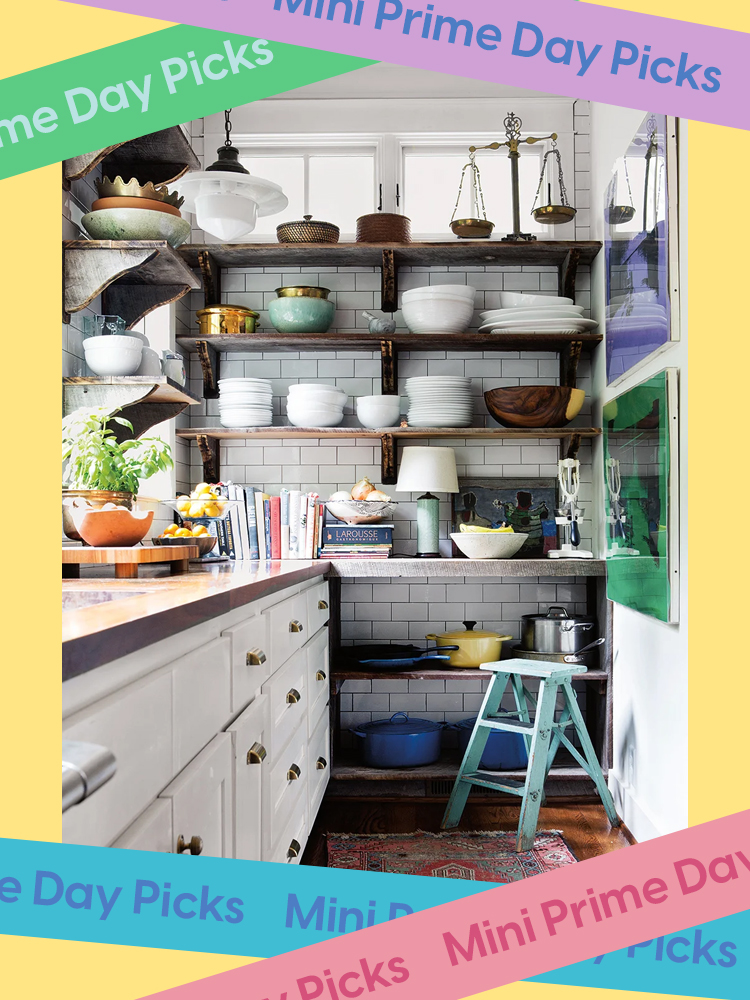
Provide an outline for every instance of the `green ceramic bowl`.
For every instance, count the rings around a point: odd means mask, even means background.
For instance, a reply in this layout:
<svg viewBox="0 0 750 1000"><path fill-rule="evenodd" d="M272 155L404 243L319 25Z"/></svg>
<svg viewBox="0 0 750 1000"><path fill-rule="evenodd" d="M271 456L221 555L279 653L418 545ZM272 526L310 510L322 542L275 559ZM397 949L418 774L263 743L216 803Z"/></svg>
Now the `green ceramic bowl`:
<svg viewBox="0 0 750 1000"><path fill-rule="evenodd" d="M86 231L94 240L165 240L173 247L179 247L190 236L190 224L189 220L159 211L135 208L98 209L82 217L81 224Z"/></svg>
<svg viewBox="0 0 750 1000"><path fill-rule="evenodd" d="M279 333L325 333L331 328L335 313L335 304L327 299L303 296L281 297L271 301L269 308L271 322Z"/></svg>

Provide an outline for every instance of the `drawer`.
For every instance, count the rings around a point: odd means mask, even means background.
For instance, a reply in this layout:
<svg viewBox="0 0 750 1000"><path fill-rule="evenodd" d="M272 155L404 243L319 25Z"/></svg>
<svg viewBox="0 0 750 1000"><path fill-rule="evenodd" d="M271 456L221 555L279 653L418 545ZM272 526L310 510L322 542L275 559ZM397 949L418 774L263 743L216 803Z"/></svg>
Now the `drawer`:
<svg viewBox="0 0 750 1000"><path fill-rule="evenodd" d="M307 786L309 778L309 761L307 753L308 739L304 721L282 751L274 754L272 766L264 780L263 811L263 835L266 848L272 850L286 827L295 816L307 817Z"/></svg>
<svg viewBox="0 0 750 1000"><path fill-rule="evenodd" d="M327 623L330 617L330 602L328 581L324 581L304 592L307 599L307 614L311 635Z"/></svg>
<svg viewBox="0 0 750 1000"><path fill-rule="evenodd" d="M312 828L330 777L331 765L330 738L330 722L326 713L321 719L309 742L308 754L309 758L308 795L308 826Z"/></svg>
<svg viewBox="0 0 750 1000"><path fill-rule="evenodd" d="M217 638L173 662L174 756L174 773L182 769L202 748L206 746L215 734L223 729L231 715L230 676L230 638Z"/></svg>
<svg viewBox="0 0 750 1000"><path fill-rule="evenodd" d="M329 672L329 653L328 634L325 630L316 636L308 645L306 649L307 657L309 704L308 711L308 732L311 737L315 730L322 715L326 713L329 700L330 685Z"/></svg>
<svg viewBox="0 0 750 1000"><path fill-rule="evenodd" d="M222 636L229 638L231 643L231 697L232 713L236 714L249 704L264 682L274 669L270 655L267 636L267 618L260 614L222 632Z"/></svg>
<svg viewBox="0 0 750 1000"><path fill-rule="evenodd" d="M268 754L269 740L269 696L261 693L242 714L229 729L234 741L235 815L234 838L236 858L258 861L262 859L262 783L268 776L272 763Z"/></svg>
<svg viewBox="0 0 750 1000"><path fill-rule="evenodd" d="M275 759L277 751L281 750L290 738L293 732L306 723L308 695L307 676L308 670L307 666L308 660L306 651L301 650L283 667L274 673L264 685L262 691L269 695L270 727L270 751Z"/></svg>
<svg viewBox="0 0 750 1000"><path fill-rule="evenodd" d="M115 775L87 799L66 811L62 818L63 842L106 847L128 827L158 794L174 774L172 742L172 676L167 672L153 678L146 678L115 693L70 718L63 732L63 738L104 745L112 751L116 758L117 768Z"/></svg>
<svg viewBox="0 0 750 1000"><path fill-rule="evenodd" d="M267 854L264 860L272 862L292 864L299 864L306 845L308 829L306 815L295 815L282 834L273 850Z"/></svg>
<svg viewBox="0 0 750 1000"><path fill-rule="evenodd" d="M269 642L274 669L278 669L298 650L304 645L311 633L308 623L306 595L303 593L287 599L263 612L268 624Z"/></svg>
<svg viewBox="0 0 750 1000"><path fill-rule="evenodd" d="M170 853L174 850L172 828L172 811L170 801L159 799L148 807L145 811L111 846L115 848L166 853Z"/></svg>
<svg viewBox="0 0 750 1000"><path fill-rule="evenodd" d="M171 801L173 842L172 849L173 853L198 854L214 857L233 857L233 834L232 819L234 810L232 773L233 767L232 736L223 733L214 737L210 744L185 768L163 792L160 798Z"/></svg>

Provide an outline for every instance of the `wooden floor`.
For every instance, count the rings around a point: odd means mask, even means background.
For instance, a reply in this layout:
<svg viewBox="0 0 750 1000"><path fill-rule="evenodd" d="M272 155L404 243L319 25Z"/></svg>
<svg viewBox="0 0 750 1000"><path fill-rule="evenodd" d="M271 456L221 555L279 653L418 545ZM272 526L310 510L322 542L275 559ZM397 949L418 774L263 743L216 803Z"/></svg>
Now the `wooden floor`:
<svg viewBox="0 0 750 1000"><path fill-rule="evenodd" d="M302 860L302 864L326 867L325 833L409 833L417 830L438 831L445 807L445 802L324 800ZM540 810L539 830L560 830L576 858L580 861L626 847L633 842L626 828L611 828L599 800L566 798L554 800ZM466 806L459 829L484 831L493 830L514 830L518 822L520 806L511 804L470 803Z"/></svg>

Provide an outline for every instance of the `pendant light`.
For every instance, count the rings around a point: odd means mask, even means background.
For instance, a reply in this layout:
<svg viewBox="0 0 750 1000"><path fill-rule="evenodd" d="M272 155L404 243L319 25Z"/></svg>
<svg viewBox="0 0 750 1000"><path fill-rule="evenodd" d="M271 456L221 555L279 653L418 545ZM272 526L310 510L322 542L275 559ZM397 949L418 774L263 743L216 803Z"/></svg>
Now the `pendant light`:
<svg viewBox="0 0 750 1000"><path fill-rule="evenodd" d="M258 218L276 214L287 208L288 200L280 186L272 182L252 175L239 161L239 151L231 142L230 134L232 129L230 115L232 108L225 111L225 142L217 151L217 160L203 171L191 172L180 181L180 191L185 200L185 210L195 213L198 227L226 243L250 234L255 228Z"/></svg>

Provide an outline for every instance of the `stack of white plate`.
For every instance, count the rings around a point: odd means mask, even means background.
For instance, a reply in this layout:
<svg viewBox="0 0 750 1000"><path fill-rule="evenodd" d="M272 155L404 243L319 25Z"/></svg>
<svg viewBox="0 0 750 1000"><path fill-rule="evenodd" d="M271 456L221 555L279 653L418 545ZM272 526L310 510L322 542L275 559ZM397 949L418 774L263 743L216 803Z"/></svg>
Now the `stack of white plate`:
<svg viewBox="0 0 750 1000"><path fill-rule="evenodd" d="M406 382L406 392L409 398L408 425L415 427L467 427L471 425L473 414L473 397L471 391L471 379L466 377L452 376L428 376L408 378Z"/></svg>
<svg viewBox="0 0 750 1000"><path fill-rule="evenodd" d="M289 385L287 404L287 414L291 425L299 427L322 427L337 426L343 420L343 411L348 399L347 394L335 386L316 383L302 383Z"/></svg>
<svg viewBox="0 0 750 1000"><path fill-rule="evenodd" d="M219 380L219 405L220 423L226 427L253 427L270 426L272 422L272 388L269 380L252 378L228 378Z"/></svg>
<svg viewBox="0 0 750 1000"><path fill-rule="evenodd" d="M583 317L583 306L575 306L571 298L533 294L501 292L500 297L502 308L482 312L480 332L486 333L511 334L531 333L572 334L593 331L599 325L594 321Z"/></svg>

